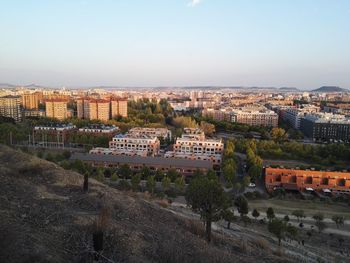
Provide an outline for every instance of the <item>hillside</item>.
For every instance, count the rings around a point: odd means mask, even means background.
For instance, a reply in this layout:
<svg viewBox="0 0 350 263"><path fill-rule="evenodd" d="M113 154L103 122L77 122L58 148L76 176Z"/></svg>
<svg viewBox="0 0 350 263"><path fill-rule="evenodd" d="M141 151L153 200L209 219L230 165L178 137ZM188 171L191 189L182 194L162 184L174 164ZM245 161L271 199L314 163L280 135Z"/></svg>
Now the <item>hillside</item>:
<svg viewBox="0 0 350 263"><path fill-rule="evenodd" d="M323 92L327 93L336 92L346 92L350 91L336 86L324 86L317 89L311 91L314 92Z"/></svg>
<svg viewBox="0 0 350 263"><path fill-rule="evenodd" d="M294 244L286 245L286 253L282 252L277 248L275 240L265 234L260 234L253 229L235 225L232 230L222 229L219 224L214 226L213 241L209 246L203 238L203 226L189 210L169 207L159 200L151 199L147 194L118 191L91 179L89 193L82 193L83 178L80 174L64 170L54 164L4 146L0 145L0 234L0 262L82 262L92 262L92 237L93 227L102 210L109 216L106 224L104 248L100 262L248 262L300 262L300 257L307 262L318 262L322 248L302 248Z"/></svg>
<svg viewBox="0 0 350 263"><path fill-rule="evenodd" d="M240 251L237 242L232 242L228 239L217 238L215 245L209 245L201 238L191 232L194 223L174 215L152 202L142 198L119 192L91 179L89 194L83 194L81 188L83 181L79 174L61 169L54 164L36 158L0 145L0 193L1 202L0 216L1 220L0 231L3 235L1 242L0 262L35 262L34 257L39 262L90 262L87 258L92 245L92 227L102 207L109 207L111 216L108 226L105 245L104 256L117 262L230 262L234 259L241 262L247 262L251 259L259 257L265 262L278 262L276 258L256 251L252 256L246 256Z"/></svg>

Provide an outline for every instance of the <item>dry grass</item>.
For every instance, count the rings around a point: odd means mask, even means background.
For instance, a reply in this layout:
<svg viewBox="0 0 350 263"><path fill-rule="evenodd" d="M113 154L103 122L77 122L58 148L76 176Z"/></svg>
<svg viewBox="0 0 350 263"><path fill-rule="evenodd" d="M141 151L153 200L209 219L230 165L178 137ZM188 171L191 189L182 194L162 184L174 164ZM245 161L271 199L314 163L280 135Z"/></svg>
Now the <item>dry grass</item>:
<svg viewBox="0 0 350 263"><path fill-rule="evenodd" d="M256 247L265 251L270 251L271 249L269 243L266 239L262 238L258 238L252 241L253 245L257 246Z"/></svg>

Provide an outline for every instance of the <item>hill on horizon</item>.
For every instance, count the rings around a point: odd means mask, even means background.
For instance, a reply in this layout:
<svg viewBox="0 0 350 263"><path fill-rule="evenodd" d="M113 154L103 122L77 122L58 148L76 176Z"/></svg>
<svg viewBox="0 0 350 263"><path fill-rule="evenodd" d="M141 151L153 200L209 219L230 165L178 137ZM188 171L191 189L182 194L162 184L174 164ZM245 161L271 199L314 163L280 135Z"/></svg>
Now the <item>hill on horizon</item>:
<svg viewBox="0 0 350 263"><path fill-rule="evenodd" d="M323 86L317 89L311 91L313 92L348 92L349 90L341 88L337 86Z"/></svg>

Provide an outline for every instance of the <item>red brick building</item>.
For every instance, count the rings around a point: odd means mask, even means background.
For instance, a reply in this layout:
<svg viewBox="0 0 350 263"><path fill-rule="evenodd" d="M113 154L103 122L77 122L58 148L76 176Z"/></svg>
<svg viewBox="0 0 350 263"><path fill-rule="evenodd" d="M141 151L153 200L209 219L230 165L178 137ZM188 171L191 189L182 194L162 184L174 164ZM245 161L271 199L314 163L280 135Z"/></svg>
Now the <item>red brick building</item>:
<svg viewBox="0 0 350 263"><path fill-rule="evenodd" d="M350 172L337 172L325 171L303 170L294 169L274 168L265 168L265 184L268 191L271 192L276 188L283 188L287 190L294 190L303 191L307 189L318 191L325 191L335 193L345 193L350 194Z"/></svg>

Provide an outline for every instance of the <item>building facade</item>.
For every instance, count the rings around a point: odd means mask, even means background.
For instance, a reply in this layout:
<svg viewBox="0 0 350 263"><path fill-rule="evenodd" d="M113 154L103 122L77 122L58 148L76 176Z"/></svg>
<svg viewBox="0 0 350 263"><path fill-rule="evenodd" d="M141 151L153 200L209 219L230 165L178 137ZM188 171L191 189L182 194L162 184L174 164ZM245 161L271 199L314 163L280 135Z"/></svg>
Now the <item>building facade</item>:
<svg viewBox="0 0 350 263"><path fill-rule="evenodd" d="M165 128L148 128L140 127L136 127L129 130L128 133L131 134L138 136L141 135L146 135L148 136L160 138L167 139L171 140L172 136L172 134L170 130Z"/></svg>
<svg viewBox="0 0 350 263"><path fill-rule="evenodd" d="M21 103L23 108L27 110L37 110L39 107L39 94L37 93L23 93L21 97Z"/></svg>
<svg viewBox="0 0 350 263"><path fill-rule="evenodd" d="M46 100L45 104L46 106L45 113L46 111L46 117L53 118L55 118L59 120L63 120L67 118L67 101L63 99L49 99L51 100Z"/></svg>
<svg viewBox="0 0 350 263"><path fill-rule="evenodd" d="M266 109L258 109L260 110L245 108L241 108L243 109L235 109L231 114L231 121L252 126L278 127L278 114L270 110Z"/></svg>
<svg viewBox="0 0 350 263"><path fill-rule="evenodd" d="M21 98L18 96L13 96L10 95L6 96L0 97L0 116L11 118L15 120L17 122L21 121L21 116L22 118L20 103L21 105Z"/></svg>
<svg viewBox="0 0 350 263"><path fill-rule="evenodd" d="M319 191L335 193L343 193L350 194L350 172L338 172L324 171L302 170L291 169L277 168L271 168L267 167L269 168L265 168L265 181L266 189L270 192L277 188L282 188L286 190L305 191L303 190Z"/></svg>
<svg viewBox="0 0 350 263"><path fill-rule="evenodd" d="M127 99L119 98L111 98L111 118L115 118L120 116L126 118L128 115L128 101Z"/></svg>
<svg viewBox="0 0 350 263"><path fill-rule="evenodd" d="M313 139L315 141L348 142L350 141L350 118L345 117L344 115L340 115L325 113L321 114L309 114L302 118L300 128L303 133L308 137Z"/></svg>
<svg viewBox="0 0 350 263"><path fill-rule="evenodd" d="M203 131L199 129L185 128L182 137L176 139L175 143L173 146L173 151L169 151L165 153L165 158L180 158L194 160L201 160L210 161L212 164L214 169L219 170L221 165L222 160L222 156L224 149L224 145L221 139L207 139L205 136Z"/></svg>
<svg viewBox="0 0 350 263"><path fill-rule="evenodd" d="M198 170L204 174L210 169L212 165L209 161L203 161L197 160L195 161L183 159L168 159L160 157L124 156L101 155L87 154L75 153L71 156L71 160L79 160L91 164L96 167L101 167L118 168L123 165L128 165L133 172L140 172L144 167L148 167L152 172L159 170L166 174L170 169L173 169L180 173L182 176L189 177L193 176Z"/></svg>
<svg viewBox="0 0 350 263"><path fill-rule="evenodd" d="M295 129L300 129L301 119L307 114L317 112L319 111L319 107L313 106L307 106L309 107L297 108L289 108L285 109L283 116L283 118L289 125Z"/></svg>

